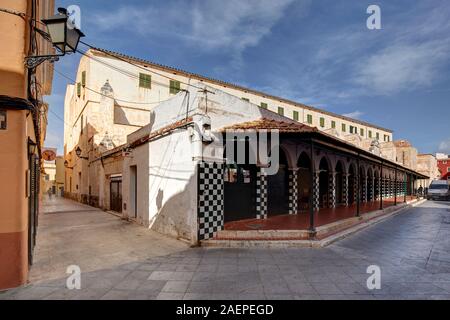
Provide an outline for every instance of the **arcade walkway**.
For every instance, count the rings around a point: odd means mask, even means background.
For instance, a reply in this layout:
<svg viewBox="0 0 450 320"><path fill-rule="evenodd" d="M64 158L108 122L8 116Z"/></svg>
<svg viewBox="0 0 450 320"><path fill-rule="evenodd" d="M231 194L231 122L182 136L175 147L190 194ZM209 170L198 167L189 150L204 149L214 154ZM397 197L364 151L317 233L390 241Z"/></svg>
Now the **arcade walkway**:
<svg viewBox="0 0 450 320"><path fill-rule="evenodd" d="M263 230L308 230L310 227L310 217L309 212L304 211L296 215L283 215L271 216L267 219L247 219L225 223L224 229L232 231ZM345 219L355 217L356 213L356 203L348 207L342 206L332 209L326 208L314 213L315 228L321 226ZM362 214L379 210L380 206L379 200L375 202L361 203L360 208L360 214ZM390 198L383 201L383 208L394 206L395 200L394 198ZM416 197L411 196L407 196L406 201L412 201ZM404 201L403 197L397 198L397 203L400 204Z"/></svg>

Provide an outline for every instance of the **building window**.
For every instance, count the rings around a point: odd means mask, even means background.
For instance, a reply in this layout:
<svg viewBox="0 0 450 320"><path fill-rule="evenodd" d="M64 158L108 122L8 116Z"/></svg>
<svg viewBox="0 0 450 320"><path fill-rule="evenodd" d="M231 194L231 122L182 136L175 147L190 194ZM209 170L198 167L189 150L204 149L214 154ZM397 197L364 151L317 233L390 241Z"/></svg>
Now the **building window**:
<svg viewBox="0 0 450 320"><path fill-rule="evenodd" d="M363 138L364 136L364 129L361 128L360 130L360 134Z"/></svg>
<svg viewBox="0 0 450 320"><path fill-rule="evenodd" d="M268 104L266 103L261 102L260 106L262 107L260 108L268 109Z"/></svg>
<svg viewBox="0 0 450 320"><path fill-rule="evenodd" d="M46 174L45 177L45 181L49 181L50 179L48 178L50 178L49 174Z"/></svg>
<svg viewBox="0 0 450 320"><path fill-rule="evenodd" d="M284 116L284 108L280 107L278 107L278 114Z"/></svg>
<svg viewBox="0 0 450 320"><path fill-rule="evenodd" d="M293 119L296 121L300 120L299 119L299 115L298 111L293 111Z"/></svg>
<svg viewBox="0 0 450 320"><path fill-rule="evenodd" d="M376 135L376 139L379 140L380 140L380 135L377 131Z"/></svg>
<svg viewBox="0 0 450 320"><path fill-rule="evenodd" d="M81 82L83 87L87 86L86 85L86 71L83 71L82 74L82 80Z"/></svg>
<svg viewBox="0 0 450 320"><path fill-rule="evenodd" d="M307 122L308 124L312 124L313 122L313 116L309 114L307 116Z"/></svg>
<svg viewBox="0 0 450 320"><path fill-rule="evenodd" d="M335 129L336 127L336 122L335 121L331 121L331 128Z"/></svg>
<svg viewBox="0 0 450 320"><path fill-rule="evenodd" d="M369 138L372 138L372 131L370 130L369 129L368 134Z"/></svg>
<svg viewBox="0 0 450 320"><path fill-rule="evenodd" d="M350 133L353 134L354 132L354 126L350 126L349 130L350 128Z"/></svg>
<svg viewBox="0 0 450 320"><path fill-rule="evenodd" d="M389 142L390 141L390 137L388 135L384 135L384 140L385 142Z"/></svg>
<svg viewBox="0 0 450 320"><path fill-rule="evenodd" d="M170 81L170 94L176 94L181 90L181 86L179 81L171 80Z"/></svg>
<svg viewBox="0 0 450 320"><path fill-rule="evenodd" d="M81 95L81 84L79 81L77 84L77 96L80 97Z"/></svg>
<svg viewBox="0 0 450 320"><path fill-rule="evenodd" d="M151 75L142 73L139 73L139 87L149 89L151 89Z"/></svg>
<svg viewBox="0 0 450 320"><path fill-rule="evenodd" d="M346 132L346 124L343 123L342 126L342 132Z"/></svg>
<svg viewBox="0 0 450 320"><path fill-rule="evenodd" d="M325 120L322 116L320 119L320 125L321 127L325 127Z"/></svg>
<svg viewBox="0 0 450 320"><path fill-rule="evenodd" d="M249 102L251 101L247 98L242 97L241 99L244 101Z"/></svg>

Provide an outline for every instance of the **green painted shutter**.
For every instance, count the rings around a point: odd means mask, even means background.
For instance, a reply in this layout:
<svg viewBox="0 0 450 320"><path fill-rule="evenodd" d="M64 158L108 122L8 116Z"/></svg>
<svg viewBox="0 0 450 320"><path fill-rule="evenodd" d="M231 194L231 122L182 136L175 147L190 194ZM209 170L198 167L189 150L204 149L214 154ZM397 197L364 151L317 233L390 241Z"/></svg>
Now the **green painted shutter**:
<svg viewBox="0 0 450 320"><path fill-rule="evenodd" d="M262 107L260 108L268 109L268 104L266 103L261 102L260 106Z"/></svg>
<svg viewBox="0 0 450 320"><path fill-rule="evenodd" d="M140 73L139 76L139 87L145 88L147 89L151 89L151 75L146 74L142 73Z"/></svg>
<svg viewBox="0 0 450 320"><path fill-rule="evenodd" d="M298 111L293 111L293 119L296 121L300 120L299 119L299 115Z"/></svg>
<svg viewBox="0 0 450 320"><path fill-rule="evenodd" d="M336 127L336 122L335 121L331 121L331 126L334 130Z"/></svg>
<svg viewBox="0 0 450 320"><path fill-rule="evenodd" d="M313 120L312 115L307 115L307 120L308 124L312 124Z"/></svg>
<svg viewBox="0 0 450 320"><path fill-rule="evenodd" d="M346 124L342 124L342 132L346 132Z"/></svg>
<svg viewBox="0 0 450 320"><path fill-rule="evenodd" d="M82 74L82 82L81 82L83 87L87 86L86 85L86 71L83 71Z"/></svg>
<svg viewBox="0 0 450 320"><path fill-rule="evenodd" d="M325 120L322 116L320 119L320 125L321 127L325 127Z"/></svg>
<svg viewBox="0 0 450 320"><path fill-rule="evenodd" d="M176 94L181 90L181 86L179 81L174 80L170 80L170 93L172 94Z"/></svg>
<svg viewBox="0 0 450 320"><path fill-rule="evenodd" d="M81 84L79 81L77 84L77 96L80 97L81 95Z"/></svg>
<svg viewBox="0 0 450 320"><path fill-rule="evenodd" d="M278 107L278 114L282 115L283 117L284 115L284 108L280 107Z"/></svg>

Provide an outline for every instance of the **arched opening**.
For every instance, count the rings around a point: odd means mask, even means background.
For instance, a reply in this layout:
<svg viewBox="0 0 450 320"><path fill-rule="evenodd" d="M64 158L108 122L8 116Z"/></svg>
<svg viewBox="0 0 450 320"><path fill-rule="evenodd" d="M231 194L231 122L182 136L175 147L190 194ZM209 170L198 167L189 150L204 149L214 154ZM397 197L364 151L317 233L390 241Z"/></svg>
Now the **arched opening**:
<svg viewBox="0 0 450 320"><path fill-rule="evenodd" d="M369 168L367 172L367 178L368 176L367 182L368 186L367 191L367 201L370 202L374 200L374 187L373 172L372 168Z"/></svg>
<svg viewBox="0 0 450 320"><path fill-rule="evenodd" d="M320 208L324 208L328 207L329 203L329 176L330 172L328 163L325 157L323 157L320 162L319 167L319 202Z"/></svg>
<svg viewBox="0 0 450 320"><path fill-rule="evenodd" d="M336 201L337 205L340 205L344 203L343 186L344 171L342 162L338 161L335 168L336 176L335 175L336 189Z"/></svg>
<svg viewBox="0 0 450 320"><path fill-rule="evenodd" d="M270 216L288 214L289 212L289 182L288 163L287 158L284 151L280 148L279 159L279 168L277 174L268 176L268 215Z"/></svg>
<svg viewBox="0 0 450 320"><path fill-rule="evenodd" d="M256 194L256 183L257 169L256 165L250 163L250 153L251 147L247 138L245 142L245 163L238 163L237 158L237 141L235 138L234 145L234 159L227 159L227 163L225 164L224 179L224 221L227 222L252 218L256 218L256 208L255 204ZM224 159L226 154L226 150L224 147Z"/></svg>
<svg viewBox="0 0 450 320"><path fill-rule="evenodd" d="M349 166L348 179L348 204L350 205L356 202L356 169L354 164L352 164Z"/></svg>
<svg viewBox="0 0 450 320"><path fill-rule="evenodd" d="M310 200L311 192L311 162L309 157L304 151L300 156L297 162L298 172L298 209L301 211L305 211L309 209Z"/></svg>

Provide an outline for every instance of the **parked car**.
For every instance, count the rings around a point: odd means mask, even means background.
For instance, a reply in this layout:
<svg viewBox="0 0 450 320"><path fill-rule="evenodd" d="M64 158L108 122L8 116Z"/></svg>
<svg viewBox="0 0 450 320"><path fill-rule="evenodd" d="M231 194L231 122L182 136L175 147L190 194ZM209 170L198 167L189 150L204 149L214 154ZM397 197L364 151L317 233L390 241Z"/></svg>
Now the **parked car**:
<svg viewBox="0 0 450 320"><path fill-rule="evenodd" d="M428 189L427 199L430 200L450 200L450 186L448 181L446 180L435 180L433 181L432 181Z"/></svg>

